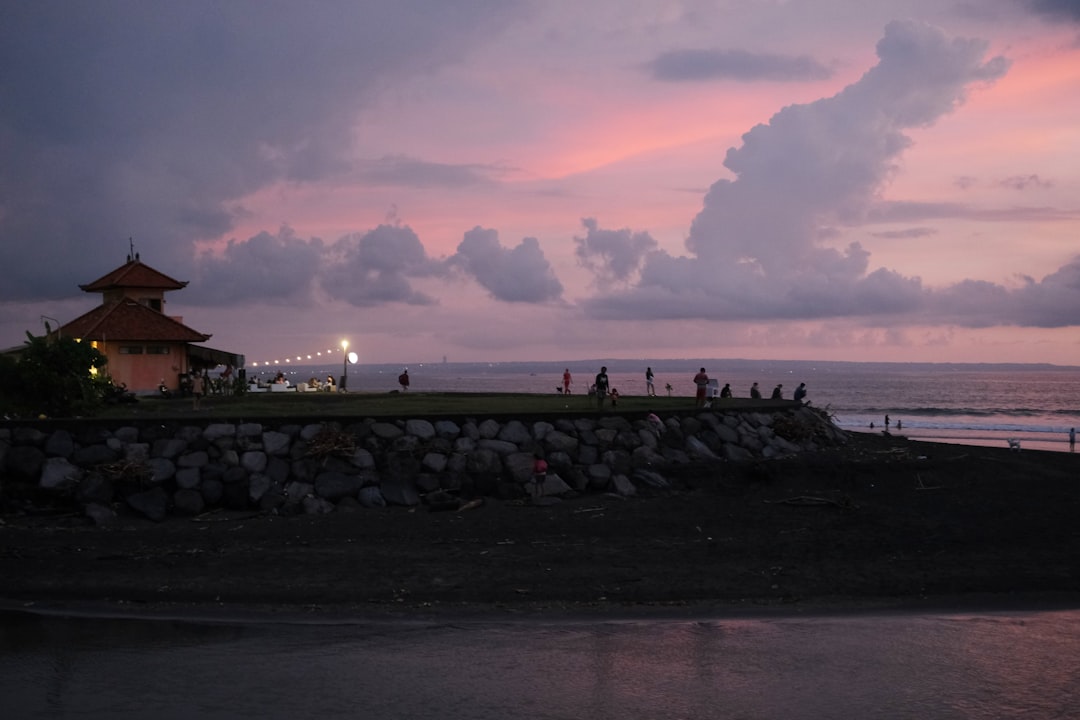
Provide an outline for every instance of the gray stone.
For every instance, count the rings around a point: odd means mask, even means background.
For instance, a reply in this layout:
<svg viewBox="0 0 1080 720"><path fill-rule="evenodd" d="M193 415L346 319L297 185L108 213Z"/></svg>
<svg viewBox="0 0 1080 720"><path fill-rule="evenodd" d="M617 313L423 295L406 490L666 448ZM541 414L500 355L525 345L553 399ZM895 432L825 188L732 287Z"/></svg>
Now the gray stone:
<svg viewBox="0 0 1080 720"><path fill-rule="evenodd" d="M154 522L160 522L166 519L169 501L169 497L161 487L155 487L150 489L129 495L126 499L127 504L134 510Z"/></svg>
<svg viewBox="0 0 1080 720"><path fill-rule="evenodd" d="M84 513L96 527L106 527L117 523L117 514L112 508L104 504L98 503L90 503L84 509Z"/></svg>
<svg viewBox="0 0 1080 720"><path fill-rule="evenodd" d="M368 508L375 508L386 507L387 503L378 486L366 486L360 490L358 499L362 506Z"/></svg>
<svg viewBox="0 0 1080 720"><path fill-rule="evenodd" d="M584 432L594 432L597 423L591 418L575 418L572 422L575 431L579 433Z"/></svg>
<svg viewBox="0 0 1080 720"><path fill-rule="evenodd" d="M688 436L686 442L686 449L688 454L693 458L700 460L713 460L718 458L701 440L693 436Z"/></svg>
<svg viewBox="0 0 1080 720"><path fill-rule="evenodd" d="M103 444L96 444L83 447L78 449L72 454L70 458L73 463L86 468L113 462L117 459L118 454Z"/></svg>
<svg viewBox="0 0 1080 720"><path fill-rule="evenodd" d="M237 426L231 423L214 423L207 426L202 433L202 437L211 442L221 438L230 437L235 437L237 434Z"/></svg>
<svg viewBox="0 0 1080 720"><path fill-rule="evenodd" d="M722 443L739 443L739 435L736 429L724 423L719 423L713 428Z"/></svg>
<svg viewBox="0 0 1080 720"><path fill-rule="evenodd" d="M631 460L632 466L636 468L657 467L664 465L666 462L665 457L653 449L644 446L635 449L631 454Z"/></svg>
<svg viewBox="0 0 1080 720"><path fill-rule="evenodd" d="M481 439L493 439L497 437L501 429L500 423L492 419L485 419L478 427L479 434Z"/></svg>
<svg viewBox="0 0 1080 720"><path fill-rule="evenodd" d="M618 434L616 430L609 428L598 428L594 434L599 445L606 446L613 444Z"/></svg>
<svg viewBox="0 0 1080 720"><path fill-rule="evenodd" d="M268 455L275 456L282 456L288 454L291 439L289 435L285 433L273 431L263 432L262 438L263 448Z"/></svg>
<svg viewBox="0 0 1080 720"><path fill-rule="evenodd" d="M49 435L44 445L44 450L47 456L69 458L75 450L76 446L74 440L71 435L67 430L57 430Z"/></svg>
<svg viewBox="0 0 1080 720"><path fill-rule="evenodd" d="M467 454L475 450L477 445L477 441L469 437L459 437L454 442L453 448L455 452Z"/></svg>
<svg viewBox="0 0 1080 720"><path fill-rule="evenodd" d="M585 472L588 479L588 488L599 491L606 491L610 483L612 474L611 470L607 465L596 463L588 466Z"/></svg>
<svg viewBox="0 0 1080 720"><path fill-rule="evenodd" d="M439 473L445 470L447 463L447 456L440 453L428 452L423 458L421 464L424 469L430 472Z"/></svg>
<svg viewBox="0 0 1080 720"><path fill-rule="evenodd" d="M456 475L465 472L467 468L468 459L468 455L463 453L453 453L448 458L445 471Z"/></svg>
<svg viewBox="0 0 1080 720"><path fill-rule="evenodd" d="M616 474L611 477L610 489L618 495L625 497L631 497L637 495L637 489L633 483L626 475L620 474Z"/></svg>
<svg viewBox="0 0 1080 720"><path fill-rule="evenodd" d="M71 463L66 458L58 457L45 459L38 485L43 489L53 491L66 491L72 489L82 478L84 471Z"/></svg>
<svg viewBox="0 0 1080 720"><path fill-rule="evenodd" d="M314 485L310 483L292 481L285 486L285 492L288 497L292 499L299 500L314 493Z"/></svg>
<svg viewBox="0 0 1080 720"><path fill-rule="evenodd" d="M260 473L264 471L268 462L268 458L265 452L261 451L246 451L240 457L240 467L249 473Z"/></svg>
<svg viewBox="0 0 1080 720"><path fill-rule="evenodd" d="M632 429L631 425L628 419L622 416L606 416L597 421L597 425L601 428L614 430L617 432L624 432Z"/></svg>
<svg viewBox="0 0 1080 720"><path fill-rule="evenodd" d="M439 420L434 423L434 428L438 436L452 440L458 437L461 433L461 428L455 422L448 420Z"/></svg>
<svg viewBox="0 0 1080 720"><path fill-rule="evenodd" d="M496 439L491 439L483 438L478 443L478 448L483 449L492 450L501 456L505 456L517 452L519 448L513 443Z"/></svg>
<svg viewBox="0 0 1080 720"><path fill-rule="evenodd" d="M421 442L418 437L410 435L406 435L395 439L390 444L390 451L394 453L407 453L411 454L417 452L421 446Z"/></svg>
<svg viewBox="0 0 1080 720"><path fill-rule="evenodd" d="M753 459L753 454L745 448L733 443L727 443L723 445L722 454L728 461L737 462L747 461Z"/></svg>
<svg viewBox="0 0 1080 720"><path fill-rule="evenodd" d="M183 468L175 473L175 482L177 487L181 489L196 489L200 486L201 480L201 474L199 468Z"/></svg>
<svg viewBox="0 0 1080 720"><path fill-rule="evenodd" d="M549 465L549 469L555 472L564 472L573 466L573 460L566 452L551 452L546 454L546 459Z"/></svg>
<svg viewBox="0 0 1080 720"><path fill-rule="evenodd" d="M201 450L183 454L177 458L176 465L179 467L193 467L200 468L209 463L209 456L207 452Z"/></svg>
<svg viewBox="0 0 1080 720"><path fill-rule="evenodd" d="M533 436L536 440L541 441L545 438L547 434L555 429L551 423L544 421L538 421L533 424L532 432Z"/></svg>
<svg viewBox="0 0 1080 720"><path fill-rule="evenodd" d="M138 428L130 426L124 426L116 429L113 433L114 437L115 437L125 444L138 442L139 438L139 432Z"/></svg>
<svg viewBox="0 0 1080 720"><path fill-rule="evenodd" d="M544 445L547 450L553 452L563 452L571 455L577 451L579 443L578 439L558 430L556 430L546 434L544 438Z"/></svg>
<svg viewBox="0 0 1080 720"><path fill-rule="evenodd" d="M256 504L262 499L265 494L269 492L273 484L271 480L266 474L256 473L251 476L248 488L249 499Z"/></svg>
<svg viewBox="0 0 1080 720"><path fill-rule="evenodd" d="M104 444L107 448L115 453L119 456L122 452L124 447L124 443L116 437L110 437L105 439Z"/></svg>
<svg viewBox="0 0 1080 720"><path fill-rule="evenodd" d="M87 472L76 487L76 500L80 503L86 505L95 503L103 505L108 505L113 501L114 489L110 480L100 473L96 472Z"/></svg>
<svg viewBox="0 0 1080 720"><path fill-rule="evenodd" d="M238 425L237 424L235 433L238 438L253 439L261 439L263 432L263 425L260 423L242 423Z"/></svg>
<svg viewBox="0 0 1080 720"><path fill-rule="evenodd" d="M316 477L314 485L316 496L334 502L348 496L356 497L363 484L362 478L357 475L349 475L334 471L322 472Z"/></svg>
<svg viewBox="0 0 1080 720"><path fill-rule="evenodd" d="M290 463L285 459L278 457L271 457L268 462L265 472L276 486L282 487L288 479L290 474Z"/></svg>
<svg viewBox="0 0 1080 720"><path fill-rule="evenodd" d="M532 440L532 438L527 427L521 422L517 420L511 420L503 425L496 437L500 440L519 446Z"/></svg>
<svg viewBox="0 0 1080 720"><path fill-rule="evenodd" d="M556 473L549 472L546 476L544 481L541 485L540 492L540 496L561 496L573 492L572 488Z"/></svg>
<svg viewBox="0 0 1080 720"><path fill-rule="evenodd" d="M520 484L524 484L531 481L533 477L533 468L535 459L532 453L517 452L507 455L503 461L504 469L511 480Z"/></svg>
<svg viewBox="0 0 1080 720"><path fill-rule="evenodd" d="M224 486L222 482L218 480L207 480L200 483L199 491L208 506L216 506L222 499Z"/></svg>
<svg viewBox="0 0 1080 720"><path fill-rule="evenodd" d="M480 432L475 422L469 421L464 424L461 429L461 435L475 441L480 440Z"/></svg>
<svg viewBox="0 0 1080 720"><path fill-rule="evenodd" d="M661 474L645 469L639 468L634 471L632 478L639 483L643 484L655 489L666 489L670 487L670 483Z"/></svg>
<svg viewBox="0 0 1080 720"><path fill-rule="evenodd" d="M383 479L378 488L386 502L391 505L397 505L409 507L414 507L420 503L420 499L413 482L394 478Z"/></svg>
<svg viewBox="0 0 1080 720"><path fill-rule="evenodd" d="M222 451L220 460L223 465L230 467L239 465L239 453L234 449L230 448Z"/></svg>
<svg viewBox="0 0 1080 720"><path fill-rule="evenodd" d="M334 504L326 499L314 496L308 496L303 499L301 503L305 514L313 515L326 514L333 512L334 508Z"/></svg>
<svg viewBox="0 0 1080 720"><path fill-rule="evenodd" d="M204 512L206 506L205 501L201 493L193 489L179 489L173 496L173 504L175 511L178 515L189 516L196 516Z"/></svg>
<svg viewBox="0 0 1080 720"><path fill-rule="evenodd" d="M469 474L476 475L496 475L501 473L502 465L499 455L493 450L486 448L479 448L467 456L466 470Z"/></svg>
<svg viewBox="0 0 1080 720"><path fill-rule="evenodd" d="M12 440L14 445L26 445L41 446L47 438L47 434L37 428L25 426L14 427L12 434Z"/></svg>
<svg viewBox="0 0 1080 720"><path fill-rule="evenodd" d="M371 452L362 448L357 448L350 459L350 463L354 466L361 469L373 469L376 465L375 458Z"/></svg>
<svg viewBox="0 0 1080 720"><path fill-rule="evenodd" d="M42 466L45 460L45 454L40 448L28 445L17 445L9 448L4 457L4 467L5 473L20 479L37 479L40 475Z"/></svg>
<svg viewBox="0 0 1080 720"><path fill-rule="evenodd" d="M377 421L371 425L372 434L376 437L385 440L393 440L404 435L404 431L395 424L386 422Z"/></svg>
<svg viewBox="0 0 1080 720"><path fill-rule="evenodd" d="M640 444L650 449L654 449L658 446L658 442L656 433L654 430L647 428L639 428L637 433L640 440Z"/></svg>
<svg viewBox="0 0 1080 720"><path fill-rule="evenodd" d="M325 426L321 423L311 423L302 427L300 432L299 437L306 442L309 442L319 435Z"/></svg>
<svg viewBox="0 0 1080 720"><path fill-rule="evenodd" d="M172 460L176 458L181 454L186 451L188 444L185 440L178 438L168 438L155 441L153 446L152 455L156 457L160 457Z"/></svg>
<svg viewBox="0 0 1080 720"><path fill-rule="evenodd" d="M590 445L582 445L578 448L577 455L577 462L583 465L588 465L596 463L599 461L599 452L596 446Z"/></svg>
<svg viewBox="0 0 1080 720"><path fill-rule="evenodd" d="M430 421L423 419L407 419L405 426L405 431L407 435L413 436L423 441L429 441L437 435L434 427Z"/></svg>
<svg viewBox="0 0 1080 720"><path fill-rule="evenodd" d="M128 443L123 450L125 460L130 463L142 463L147 461L150 456L150 446L145 443Z"/></svg>

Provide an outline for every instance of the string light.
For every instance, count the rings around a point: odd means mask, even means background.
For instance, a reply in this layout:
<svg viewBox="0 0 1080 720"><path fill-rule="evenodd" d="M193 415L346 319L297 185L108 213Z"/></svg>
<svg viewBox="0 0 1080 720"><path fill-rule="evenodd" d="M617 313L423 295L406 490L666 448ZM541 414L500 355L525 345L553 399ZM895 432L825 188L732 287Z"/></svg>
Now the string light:
<svg viewBox="0 0 1080 720"><path fill-rule="evenodd" d="M295 362L299 362L325 359L330 362L330 357L340 352L344 354L347 351L343 348L329 348L324 351L316 351L312 353L302 353L295 356ZM279 365L283 363L290 364L294 361L292 356L288 356L283 359L277 359L260 361L251 363L251 368L268 367L274 365Z"/></svg>

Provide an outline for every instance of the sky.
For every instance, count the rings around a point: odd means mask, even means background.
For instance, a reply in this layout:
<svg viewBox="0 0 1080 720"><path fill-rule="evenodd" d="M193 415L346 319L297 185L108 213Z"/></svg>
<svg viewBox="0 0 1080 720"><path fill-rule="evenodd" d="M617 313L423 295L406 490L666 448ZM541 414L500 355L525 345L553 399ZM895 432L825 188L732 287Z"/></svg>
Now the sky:
<svg viewBox="0 0 1080 720"><path fill-rule="evenodd" d="M174 2L131 0L0 2L0 347L13 347L51 321L68 322L101 302L78 288L124 263L132 244L143 262L189 285L167 296L166 312L213 338L206 345L246 355L249 364L336 350L345 338L363 363L713 357L759 359L1080 364L1080 0L402 0Z"/></svg>

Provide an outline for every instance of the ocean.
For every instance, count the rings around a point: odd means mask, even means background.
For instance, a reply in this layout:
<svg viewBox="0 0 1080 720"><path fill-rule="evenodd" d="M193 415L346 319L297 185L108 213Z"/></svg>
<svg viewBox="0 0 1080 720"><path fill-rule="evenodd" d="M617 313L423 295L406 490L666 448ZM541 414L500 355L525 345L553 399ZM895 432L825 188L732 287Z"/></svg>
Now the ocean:
<svg viewBox="0 0 1080 720"><path fill-rule="evenodd" d="M645 395L645 368L653 367L657 394L691 398L695 392L692 377L703 366L711 378L730 384L736 397L748 397L751 384L756 381L767 398L776 384L782 384L784 397L790 398L797 384L806 382L809 402L829 413L840 427L855 432L881 432L889 415L889 432L918 440L986 446L1007 446L1007 438L1019 438L1022 448L1069 452L1068 429L1080 426L1080 366L1010 364L878 363L709 359L659 360L598 359L559 362L417 363L406 365L351 365L348 369L348 389L353 392L387 392L398 389L397 377L407 366L411 380L410 392L500 392L555 393L566 367L573 375L572 393L585 393L601 365L606 365L612 386L623 395ZM343 364L285 364L247 368L247 375L270 379L280 370L294 383L343 374Z"/></svg>

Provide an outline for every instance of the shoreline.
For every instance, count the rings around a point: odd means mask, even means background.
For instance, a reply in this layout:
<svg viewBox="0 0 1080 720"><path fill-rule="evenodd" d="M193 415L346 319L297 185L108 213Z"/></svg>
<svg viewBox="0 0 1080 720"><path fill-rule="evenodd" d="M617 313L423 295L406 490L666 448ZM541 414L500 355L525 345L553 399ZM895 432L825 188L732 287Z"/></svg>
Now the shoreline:
<svg viewBox="0 0 1080 720"><path fill-rule="evenodd" d="M673 491L627 499L588 495L542 507L495 500L467 512L449 513L403 508L291 518L245 513L212 519L148 521L126 516L116 528L96 528L75 517L0 517L0 611L69 614L98 613L158 617L341 621L578 618L795 616L813 613L923 611L1080 607L1080 539L1073 528L1080 509L1080 459L1067 453L925 443L900 438L854 434L846 446L779 460L687 468Z"/></svg>

